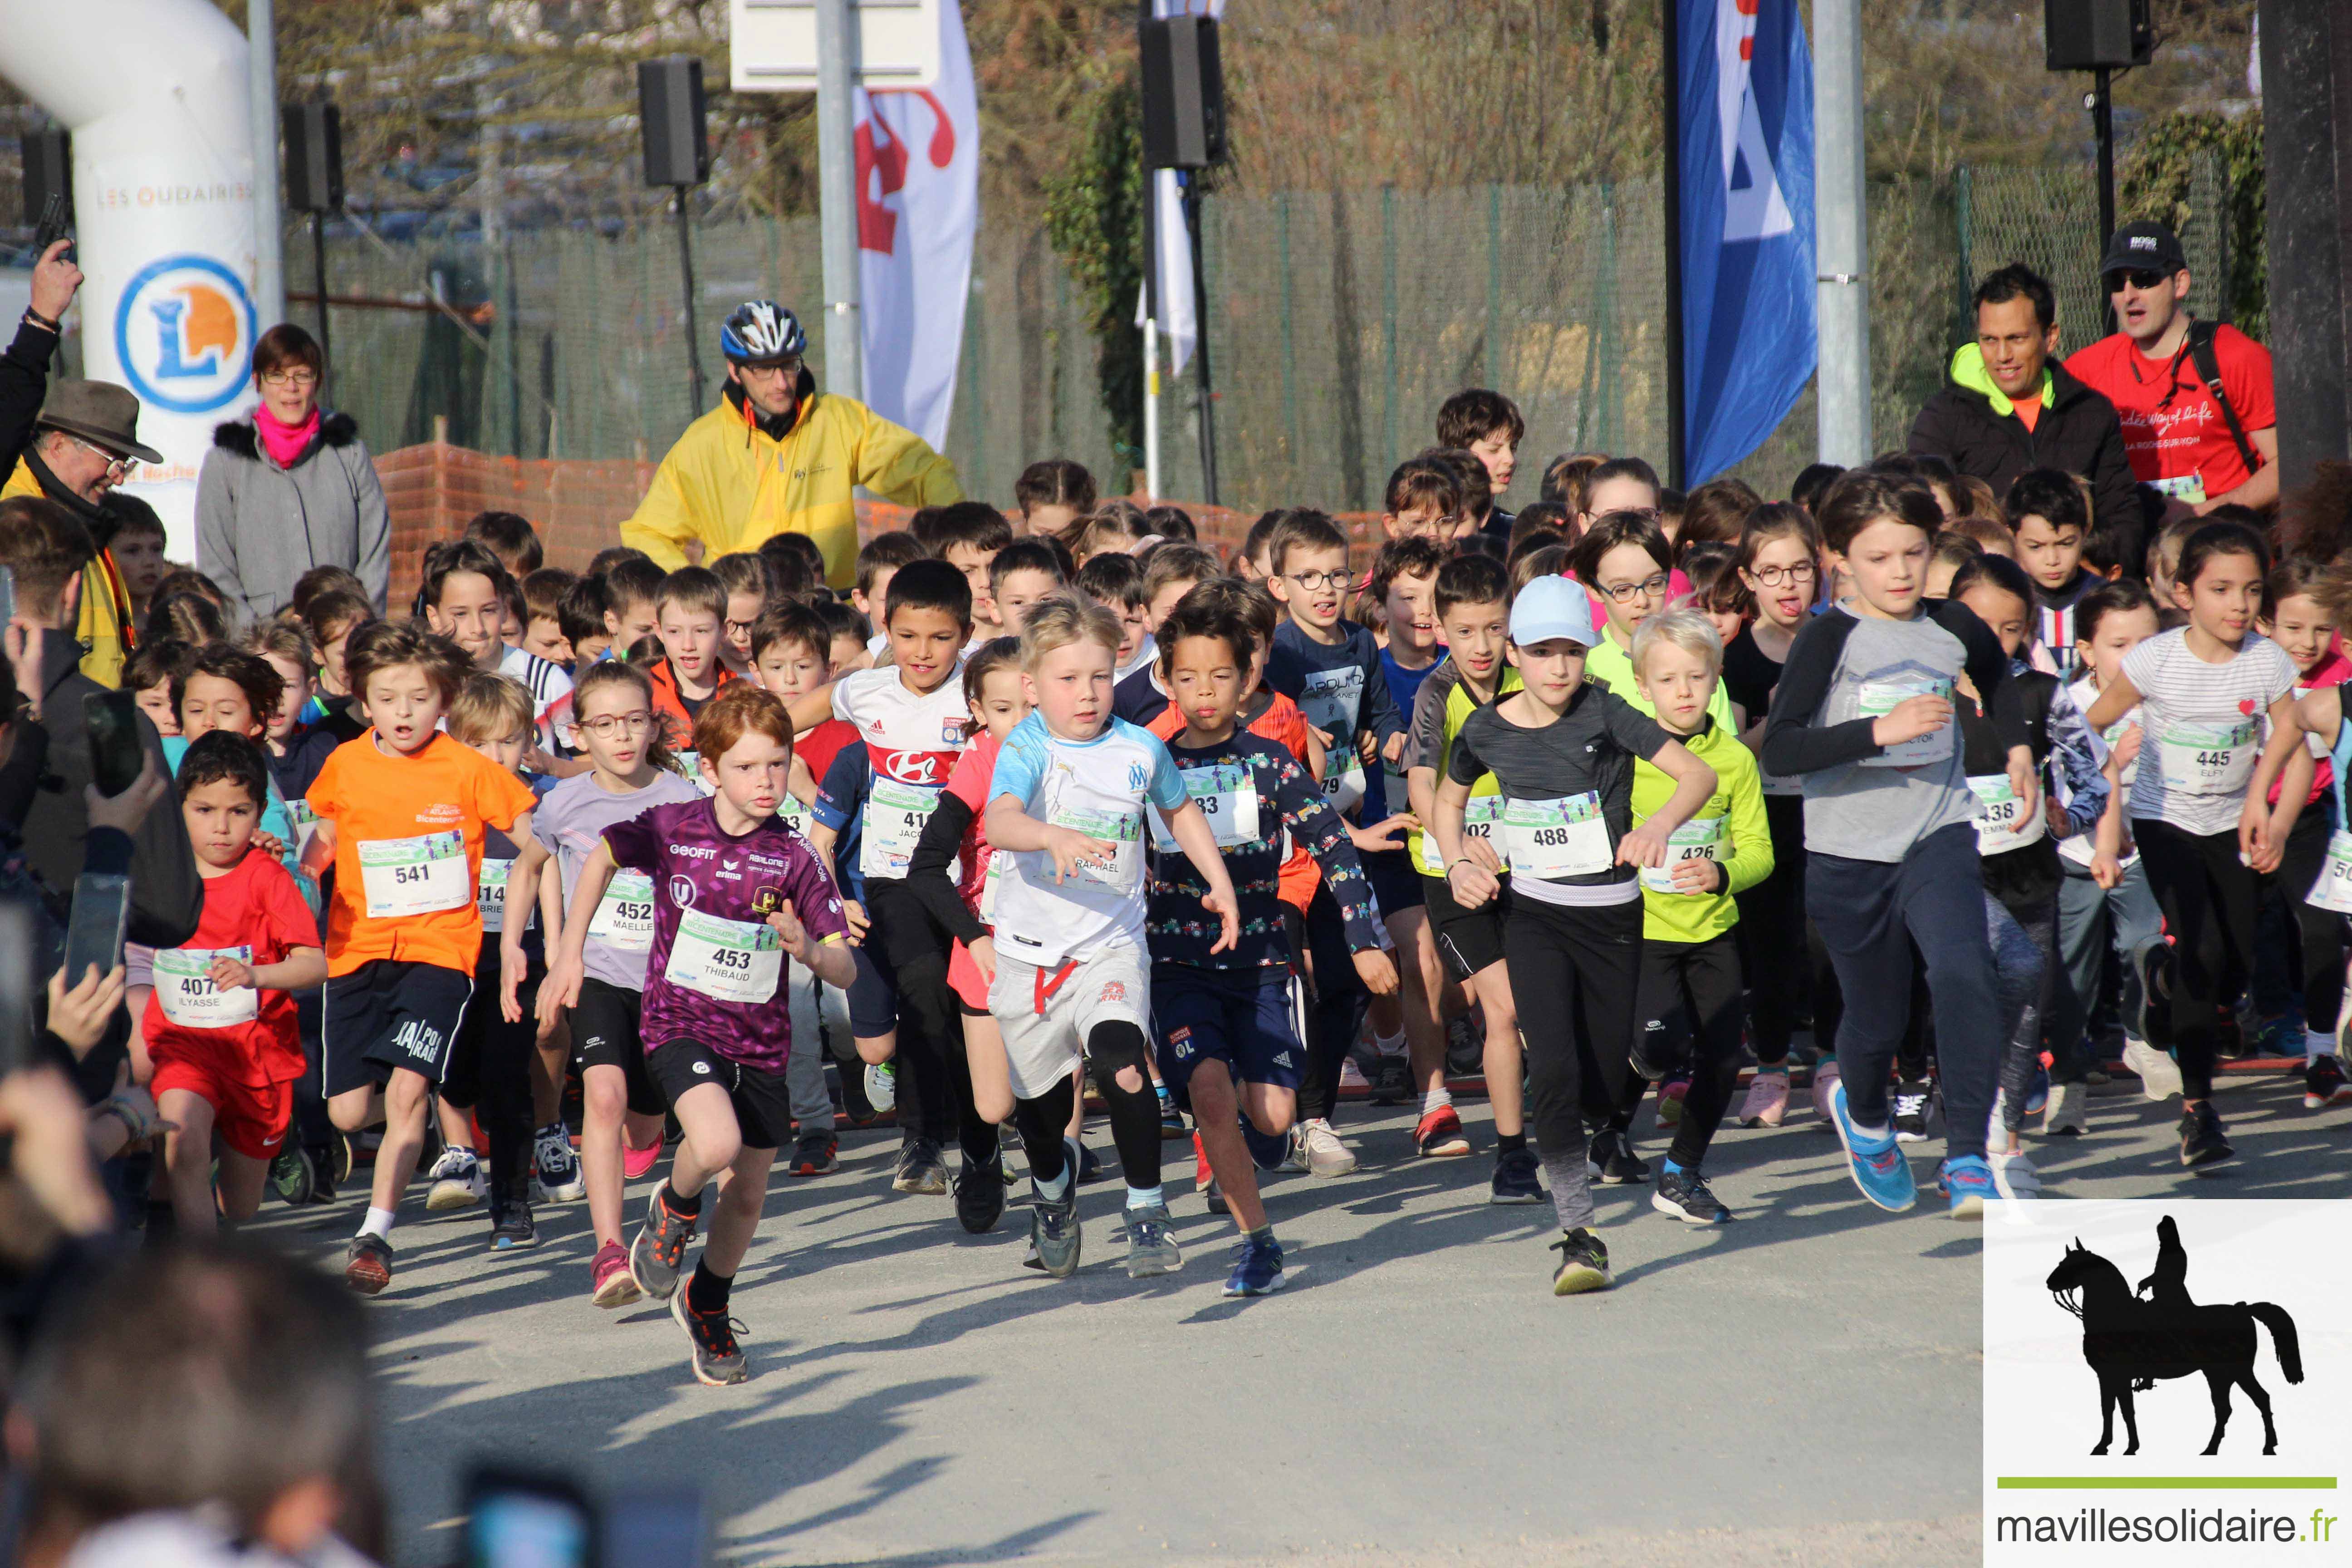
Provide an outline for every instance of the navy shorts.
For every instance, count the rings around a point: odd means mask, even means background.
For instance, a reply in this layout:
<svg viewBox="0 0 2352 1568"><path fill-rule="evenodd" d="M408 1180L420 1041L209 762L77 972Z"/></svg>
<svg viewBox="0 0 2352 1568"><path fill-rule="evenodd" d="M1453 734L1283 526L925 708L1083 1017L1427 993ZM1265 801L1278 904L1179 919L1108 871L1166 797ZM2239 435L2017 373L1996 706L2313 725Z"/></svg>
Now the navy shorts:
<svg viewBox="0 0 2352 1568"><path fill-rule="evenodd" d="M436 1086L441 1085L475 991L474 978L454 970L419 962L379 958L325 983L322 1000L322 1083L328 1099L358 1089L383 1086L395 1068L411 1069ZM485 997L481 1005L497 1007L496 997Z"/></svg>
<svg viewBox="0 0 2352 1568"><path fill-rule="evenodd" d="M865 942L851 949L856 973L846 994L854 1037L876 1038L890 1034L897 1027L898 998L894 973L880 945L880 933L870 927Z"/></svg>
<svg viewBox="0 0 2352 1568"><path fill-rule="evenodd" d="M1232 1079L1295 1090L1300 1083L1305 1057L1293 1024L1289 971L1281 965L1241 970L1216 970L1180 964L1155 964L1152 969L1151 1003L1160 1074L1173 1095L1189 1103L1186 1089L1192 1069L1204 1058L1223 1061Z"/></svg>
<svg viewBox="0 0 2352 1568"><path fill-rule="evenodd" d="M1383 920L1408 910L1422 907L1424 901L1423 879L1408 851L1395 850L1360 854L1360 859Z"/></svg>

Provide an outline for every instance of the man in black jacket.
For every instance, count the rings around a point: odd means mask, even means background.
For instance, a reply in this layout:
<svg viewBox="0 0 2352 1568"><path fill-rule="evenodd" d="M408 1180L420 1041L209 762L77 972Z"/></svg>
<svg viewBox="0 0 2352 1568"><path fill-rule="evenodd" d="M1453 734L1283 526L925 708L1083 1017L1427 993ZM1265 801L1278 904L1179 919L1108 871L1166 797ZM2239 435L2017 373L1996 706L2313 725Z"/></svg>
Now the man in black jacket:
<svg viewBox="0 0 2352 1568"><path fill-rule="evenodd" d="M1977 340L1954 353L1946 386L1927 401L1909 433L1908 450L1945 457L1959 472L1982 478L2000 495L2029 468L2057 468L2090 480L2095 527L2116 530L2126 540L2139 542L2146 525L2116 410L2109 401L2053 362L2059 339L2053 294L2048 282L2021 263L2012 263L1985 277L1974 294Z"/></svg>
<svg viewBox="0 0 2352 1568"><path fill-rule="evenodd" d="M60 338L60 324L84 278L65 254L73 241L61 239L53 244L37 261L31 277L29 304L5 353L0 353L0 475L12 472L31 441L34 426L45 399L48 367Z"/></svg>

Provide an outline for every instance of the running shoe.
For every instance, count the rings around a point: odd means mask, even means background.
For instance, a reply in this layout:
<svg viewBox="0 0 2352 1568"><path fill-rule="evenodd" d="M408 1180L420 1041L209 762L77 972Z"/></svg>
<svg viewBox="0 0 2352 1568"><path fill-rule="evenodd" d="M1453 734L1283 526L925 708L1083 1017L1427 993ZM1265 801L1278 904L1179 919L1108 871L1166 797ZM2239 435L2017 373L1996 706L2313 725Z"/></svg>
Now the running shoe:
<svg viewBox="0 0 2352 1568"><path fill-rule="evenodd" d="M748 1378L747 1360L735 1337L741 1327L723 1310L709 1313L698 1311L688 1304L688 1291L679 1289L670 1298L671 1315L686 1331L691 1346L691 1365L697 1380L707 1386L724 1386L743 1382Z"/></svg>
<svg viewBox="0 0 2352 1568"><path fill-rule="evenodd" d="M1181 1141L1188 1136L1190 1131L1181 1111L1167 1090L1163 1086L1158 1091L1160 1133L1163 1141Z"/></svg>
<svg viewBox="0 0 2352 1568"><path fill-rule="evenodd" d="M810 1130L800 1134L787 1164L787 1175L803 1178L832 1173L839 1169L837 1154L838 1142L836 1133L829 1130Z"/></svg>
<svg viewBox="0 0 2352 1568"><path fill-rule="evenodd" d="M1373 1104L1384 1106L1405 1103L1412 1094L1412 1079L1408 1059L1401 1056L1381 1056L1376 1059L1370 1081L1370 1100Z"/></svg>
<svg viewBox="0 0 2352 1568"><path fill-rule="evenodd" d="M1689 1086L1688 1079L1670 1079L1660 1084L1657 1092L1654 1115L1657 1126L1663 1129L1672 1129L1679 1125Z"/></svg>
<svg viewBox="0 0 2352 1568"><path fill-rule="evenodd" d="M2039 1198L2042 1194L2042 1184L2038 1172L2025 1154L2021 1151L2010 1152L1994 1152L1988 1154L1987 1163L1997 1192L2001 1198L2012 1200Z"/></svg>
<svg viewBox="0 0 2352 1568"><path fill-rule="evenodd" d="M2042 1114L2047 1104L2051 1085L2048 1068L2045 1064L2039 1067L2029 1085L2023 1107L2024 1115L2029 1118Z"/></svg>
<svg viewBox="0 0 2352 1568"><path fill-rule="evenodd" d="M1591 1135L1588 1149L1588 1167L1591 1179L1603 1184L1633 1184L1647 1182L1651 1169L1633 1151L1626 1135L1613 1129L1603 1129Z"/></svg>
<svg viewBox="0 0 2352 1568"><path fill-rule="evenodd" d="M1055 1279L1067 1279L1078 1268L1082 1247L1082 1229L1076 1213L1076 1190L1074 1183L1057 1201L1034 1194L1031 1208L1031 1242L1034 1259L1024 1259L1024 1263Z"/></svg>
<svg viewBox="0 0 2352 1568"><path fill-rule="evenodd" d="M2253 1043L2250 1054L2273 1058L2293 1058L2303 1054L2305 1037L2304 1022L2300 1015L2289 1014L2277 1016L2262 1020L2252 1033Z"/></svg>
<svg viewBox="0 0 2352 1568"><path fill-rule="evenodd" d="M369 1232L355 1236L347 1245L344 1278L351 1288L365 1295L375 1296L389 1285L394 1250L387 1239Z"/></svg>
<svg viewBox="0 0 2352 1568"><path fill-rule="evenodd" d="M2230 1161L2235 1152L2226 1139L2224 1126L2209 1100L2185 1111L2178 1129L2180 1143L2180 1163L2185 1167L2201 1169Z"/></svg>
<svg viewBox="0 0 2352 1568"><path fill-rule="evenodd" d="M1357 1169L1358 1158L1340 1139L1327 1119L1313 1118L1299 1125L1298 1145L1305 1154L1305 1168L1313 1178L1330 1179L1349 1174ZM1465 1142L1460 1152L1468 1152Z"/></svg>
<svg viewBox="0 0 2352 1568"><path fill-rule="evenodd" d="M1206 1209L1209 1214L1222 1215L1230 1214L1230 1205L1222 1190L1221 1185L1213 1176L1204 1193Z"/></svg>
<svg viewBox="0 0 2352 1568"><path fill-rule="evenodd" d="M1489 1204L1497 1205L1532 1205L1543 1202L1547 1196L1541 1184L1539 1162L1533 1151L1523 1145L1517 1149L1498 1152L1490 1182Z"/></svg>
<svg viewBox="0 0 2352 1568"><path fill-rule="evenodd" d="M940 1146L929 1138L915 1138L903 1144L897 1163L892 1186L898 1193L937 1195L947 1193L948 1184Z"/></svg>
<svg viewBox="0 0 2352 1568"><path fill-rule="evenodd" d="M1447 1071L1453 1077L1475 1077L1484 1074L1484 1030L1469 1013L1463 1013L1447 1021Z"/></svg>
<svg viewBox="0 0 2352 1568"><path fill-rule="evenodd" d="M2341 1100L2352 1098L2352 1083L2348 1083L2337 1058L2333 1053L2321 1055L2308 1062L2305 1070L2305 1091L2304 1103L2306 1110L2316 1110Z"/></svg>
<svg viewBox="0 0 2352 1568"><path fill-rule="evenodd" d="M1267 1133L1261 1131L1244 1115L1240 1120L1240 1129L1251 1159L1259 1171L1270 1173L1283 1169L1297 1140L1295 1129L1277 1133Z"/></svg>
<svg viewBox="0 0 2352 1568"><path fill-rule="evenodd" d="M1463 1131L1461 1121L1453 1107L1446 1105L1427 1112L1418 1121L1415 1134L1416 1152L1422 1158L1455 1157L1468 1155L1471 1147Z"/></svg>
<svg viewBox="0 0 2352 1568"><path fill-rule="evenodd" d="M2127 1037L2147 1041L2161 1048L2169 1048L2173 1037L2170 999L2170 982L2173 956L2169 942L2158 940L2142 951L2135 959L2139 984L2136 1004L2126 1022Z"/></svg>
<svg viewBox="0 0 2352 1568"><path fill-rule="evenodd" d="M665 1148L666 1137L658 1132L653 1144L644 1150L628 1145L625 1133L623 1141L622 1156L625 1179L632 1182L643 1179L656 1165Z"/></svg>
<svg viewBox="0 0 2352 1568"><path fill-rule="evenodd" d="M488 1183L474 1152L454 1145L446 1147L425 1175L433 1184L427 1198L427 1209L436 1213L453 1212L479 1203L488 1195Z"/></svg>
<svg viewBox="0 0 2352 1568"><path fill-rule="evenodd" d="M1171 1233L1173 1219L1164 1203L1124 1210L1124 1226L1128 1243L1127 1271L1131 1279L1178 1272L1182 1258Z"/></svg>
<svg viewBox="0 0 2352 1568"><path fill-rule="evenodd" d="M1339 1088L1343 1096L1352 1090L1370 1093L1372 1084L1353 1055L1342 1058Z"/></svg>
<svg viewBox="0 0 2352 1568"><path fill-rule="evenodd" d="M2080 1135L2087 1131L2086 1108L2088 1097L2088 1084L2056 1082L2052 1085L2043 1120L2042 1135L2046 1137Z"/></svg>
<svg viewBox="0 0 2352 1568"><path fill-rule="evenodd" d="M1076 1183L1081 1185L1093 1184L1102 1179L1105 1174L1105 1168L1099 1156L1092 1147L1077 1143L1075 1157L1076 1167Z"/></svg>
<svg viewBox="0 0 2352 1568"><path fill-rule="evenodd" d="M564 1125L560 1121L536 1131L534 1138L535 1177L541 1201L554 1203L575 1201L584 1196L585 1188L580 1164Z"/></svg>
<svg viewBox="0 0 2352 1568"><path fill-rule="evenodd" d="M1651 1202L1654 1210L1695 1226L1712 1226L1726 1224L1733 1218L1731 1212L1717 1199L1698 1170L1678 1170L1669 1163L1662 1168Z"/></svg>
<svg viewBox="0 0 2352 1568"><path fill-rule="evenodd" d="M1939 1171L1936 1184L1937 1193L1947 1199L1948 1217L1958 1220L1982 1219L1986 1202L2000 1194L1986 1160L1975 1154L1947 1158Z"/></svg>
<svg viewBox="0 0 2352 1568"><path fill-rule="evenodd" d="M1310 1170L1310 1160L1306 1137L1305 1123L1295 1121L1288 1135L1289 1144L1283 1164L1284 1169L1305 1173Z"/></svg>
<svg viewBox="0 0 2352 1568"><path fill-rule="evenodd" d="M1607 1289L1613 1282L1605 1245L1587 1228L1580 1227L1565 1233L1549 1249L1560 1251L1563 1257L1553 1276L1553 1294L1559 1297Z"/></svg>
<svg viewBox="0 0 2352 1568"><path fill-rule="evenodd" d="M1831 1104L1832 1090L1838 1085L1841 1076L1837 1059L1833 1055L1824 1055L1813 1066L1811 1078L1811 1095L1815 1114L1826 1121L1832 1120Z"/></svg>
<svg viewBox="0 0 2352 1568"><path fill-rule="evenodd" d="M1892 1121L1897 1142L1919 1142L1929 1137L1928 1115L1933 1091L1930 1084L1919 1080L1907 1080L1899 1083L1892 1098Z"/></svg>
<svg viewBox="0 0 2352 1568"><path fill-rule="evenodd" d="M649 1198L647 1217L629 1248L629 1268L633 1279L643 1293L657 1300L667 1300L677 1289L686 1251L695 1234L698 1216L680 1214L672 1207L668 1197L669 1184L665 1181Z"/></svg>
<svg viewBox="0 0 2352 1568"><path fill-rule="evenodd" d="M1245 1236L1232 1248L1233 1268L1222 1292L1226 1298L1235 1298L1265 1295L1280 1290L1285 1281L1282 1248L1270 1234L1261 1240Z"/></svg>
<svg viewBox="0 0 2352 1568"><path fill-rule="evenodd" d="M896 1063L867 1064L862 1075L863 1085L867 1100L877 1114L886 1113L895 1109Z"/></svg>
<svg viewBox="0 0 2352 1568"><path fill-rule="evenodd" d="M269 1184L283 1202L292 1206L302 1206L320 1200L317 1194L318 1167L308 1151L289 1143L271 1163L268 1174Z"/></svg>
<svg viewBox="0 0 2352 1568"><path fill-rule="evenodd" d="M1005 1207L1005 1186L1001 1156L993 1152L982 1161L965 1155L953 1184L954 1206L959 1224L970 1234L982 1235L994 1228Z"/></svg>
<svg viewBox="0 0 2352 1568"><path fill-rule="evenodd" d="M592 1262L592 1301L597 1308L611 1310L632 1304L642 1299L642 1292L630 1273L626 1250L618 1240L602 1243Z"/></svg>
<svg viewBox="0 0 2352 1568"><path fill-rule="evenodd" d="M1790 1079L1785 1068L1759 1068L1753 1076L1738 1115L1739 1123L1743 1128L1764 1127L1776 1128L1781 1125L1786 1112L1790 1095Z"/></svg>
<svg viewBox="0 0 2352 1568"><path fill-rule="evenodd" d="M1853 1178L1867 1200L1888 1212L1903 1213L1916 1203L1916 1185L1910 1167L1892 1132L1866 1139L1853 1122L1843 1080L1833 1079L1829 1091L1830 1120L1847 1155Z"/></svg>
<svg viewBox="0 0 2352 1568"><path fill-rule="evenodd" d="M2121 1058L2126 1068L2138 1077L2144 1098L2151 1101L2159 1102L2183 1092L2183 1081L2179 1068L2169 1053L2139 1037L2127 1036Z"/></svg>
<svg viewBox="0 0 2352 1568"><path fill-rule="evenodd" d="M502 1252L527 1249L536 1246L538 1239L530 1203L527 1198L518 1196L509 1200L494 1223L491 1244L494 1250Z"/></svg>
<svg viewBox="0 0 2352 1568"><path fill-rule="evenodd" d="M1195 1153L1195 1187L1196 1194L1206 1191L1214 1182L1214 1174L1205 1152L1205 1146L1197 1130L1192 1137Z"/></svg>

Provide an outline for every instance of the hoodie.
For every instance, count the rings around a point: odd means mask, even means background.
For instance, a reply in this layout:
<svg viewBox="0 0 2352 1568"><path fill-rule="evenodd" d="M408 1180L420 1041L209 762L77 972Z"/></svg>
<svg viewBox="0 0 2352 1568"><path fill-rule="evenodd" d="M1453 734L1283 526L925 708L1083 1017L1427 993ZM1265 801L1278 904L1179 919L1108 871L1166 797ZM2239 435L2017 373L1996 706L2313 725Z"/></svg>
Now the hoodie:
<svg viewBox="0 0 2352 1568"><path fill-rule="evenodd" d="M2091 481L2095 526L2126 529L2137 548L2126 559L2137 560L2147 527L2115 407L2108 400L2053 361L2042 371L2042 412L2031 431L2014 412L2014 405L1993 383L1978 347L1970 342L1954 353L1945 387L1929 398L1916 419L1907 441L1910 452L1945 457L1961 473L1985 479L2000 495L2027 468L2048 466L2081 476Z"/></svg>

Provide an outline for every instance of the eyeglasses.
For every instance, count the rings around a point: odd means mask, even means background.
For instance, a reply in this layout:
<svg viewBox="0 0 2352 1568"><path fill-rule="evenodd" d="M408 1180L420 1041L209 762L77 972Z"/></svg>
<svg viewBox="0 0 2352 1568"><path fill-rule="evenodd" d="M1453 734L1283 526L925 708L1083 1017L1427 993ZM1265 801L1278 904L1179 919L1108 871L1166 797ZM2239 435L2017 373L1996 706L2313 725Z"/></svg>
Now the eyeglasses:
<svg viewBox="0 0 2352 1568"><path fill-rule="evenodd" d="M576 721L578 728L600 739L608 741L624 732L632 735L642 734L651 728L654 720L650 713L642 711L625 715L603 715Z"/></svg>
<svg viewBox="0 0 2352 1568"><path fill-rule="evenodd" d="M294 389L308 390L319 384L320 375L307 368L289 371L281 370L264 373L260 378L262 384L272 389Z"/></svg>
<svg viewBox="0 0 2352 1568"><path fill-rule="evenodd" d="M728 619L723 623L726 635L731 637L738 637L749 638L757 622L752 621Z"/></svg>
<svg viewBox="0 0 2352 1568"><path fill-rule="evenodd" d="M125 457L119 457L80 437L68 436L68 439L85 450L107 459L106 474L112 480L120 482L136 464L136 459Z"/></svg>
<svg viewBox="0 0 2352 1568"><path fill-rule="evenodd" d="M1286 578L1309 592L1316 592L1323 589L1344 587L1350 580L1349 573L1343 569L1335 571L1285 574Z"/></svg>
<svg viewBox="0 0 2352 1568"><path fill-rule="evenodd" d="M1669 585L1669 574L1660 573L1640 582L1602 586L1599 591L1616 604L1628 604L1638 598L1657 598L1664 595Z"/></svg>
<svg viewBox="0 0 2352 1568"><path fill-rule="evenodd" d="M1818 574L1816 566L1811 562L1796 563L1786 567L1769 566L1753 570L1750 574L1764 587L1778 587L1786 584L1799 584L1813 581Z"/></svg>
<svg viewBox="0 0 2352 1568"><path fill-rule="evenodd" d="M2171 275L2158 270L2132 268L2115 271L2106 275L2106 289L2111 293L2117 292L2126 286L2138 289L2152 289L2168 280Z"/></svg>

